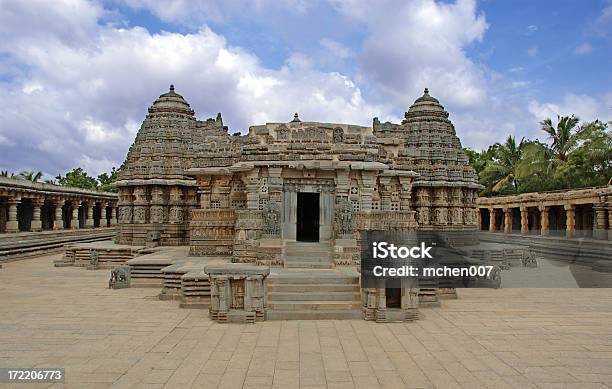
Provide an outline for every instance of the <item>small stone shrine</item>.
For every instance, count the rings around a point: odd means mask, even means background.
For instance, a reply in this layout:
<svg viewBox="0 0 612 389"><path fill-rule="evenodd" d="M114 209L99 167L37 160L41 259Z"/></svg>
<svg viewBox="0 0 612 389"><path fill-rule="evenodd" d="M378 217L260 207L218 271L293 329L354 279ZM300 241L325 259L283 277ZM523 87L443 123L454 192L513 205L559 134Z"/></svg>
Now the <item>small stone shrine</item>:
<svg viewBox="0 0 612 389"><path fill-rule="evenodd" d="M240 322L253 323L264 319L266 310L264 281L271 271L268 267L229 263L220 265L208 265L204 270L209 276L211 290L210 315L212 319L218 322Z"/></svg>

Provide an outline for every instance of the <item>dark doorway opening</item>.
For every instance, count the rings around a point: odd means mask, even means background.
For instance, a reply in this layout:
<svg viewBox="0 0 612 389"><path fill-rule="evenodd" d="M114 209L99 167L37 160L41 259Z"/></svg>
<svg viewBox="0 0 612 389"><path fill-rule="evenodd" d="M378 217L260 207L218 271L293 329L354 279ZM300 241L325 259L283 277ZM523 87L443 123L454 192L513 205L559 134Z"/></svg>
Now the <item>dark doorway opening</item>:
<svg viewBox="0 0 612 389"><path fill-rule="evenodd" d="M386 288L385 292L386 302L386 307L389 308L401 308L401 288Z"/></svg>
<svg viewBox="0 0 612 389"><path fill-rule="evenodd" d="M297 193L297 226L296 237L297 241L310 242L319 242L319 193Z"/></svg>

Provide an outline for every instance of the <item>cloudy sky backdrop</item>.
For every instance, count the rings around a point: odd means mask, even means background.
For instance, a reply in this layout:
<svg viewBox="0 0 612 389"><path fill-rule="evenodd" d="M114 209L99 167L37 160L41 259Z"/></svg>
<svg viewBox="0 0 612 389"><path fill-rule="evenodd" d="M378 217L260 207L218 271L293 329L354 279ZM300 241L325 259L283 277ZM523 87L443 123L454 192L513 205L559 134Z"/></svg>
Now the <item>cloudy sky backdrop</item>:
<svg viewBox="0 0 612 389"><path fill-rule="evenodd" d="M89 1L75 0L0 0L0 169L9 171L40 170L52 177L79 165L94 175L120 165L151 103L173 83L202 120L221 112L231 132L246 132L249 125L275 121L289 121L297 110L303 120L344 122L371 125L372 117L399 122L409 105L428 87L449 111L464 146L481 148L512 135L544 138L538 130L538 122L548 116L575 114L585 120L612 120L612 0L503 1L363 0L226 0L216 1L164 0Z"/></svg>

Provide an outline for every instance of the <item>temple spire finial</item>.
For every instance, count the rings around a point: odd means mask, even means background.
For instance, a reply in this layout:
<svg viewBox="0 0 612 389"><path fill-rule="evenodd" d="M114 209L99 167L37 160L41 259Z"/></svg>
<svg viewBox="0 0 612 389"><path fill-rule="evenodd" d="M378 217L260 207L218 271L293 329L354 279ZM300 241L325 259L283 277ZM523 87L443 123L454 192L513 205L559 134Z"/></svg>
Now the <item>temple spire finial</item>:
<svg viewBox="0 0 612 389"><path fill-rule="evenodd" d="M297 112L295 112L294 115L294 117L292 121L290 122L301 122L301 119L300 121L299 116Z"/></svg>
<svg viewBox="0 0 612 389"><path fill-rule="evenodd" d="M429 89L427 88L424 89L424 94L429 94Z"/></svg>
<svg viewBox="0 0 612 389"><path fill-rule="evenodd" d="M171 91L169 92L174 92L174 88L175 89L173 84L171 84L169 90Z"/></svg>

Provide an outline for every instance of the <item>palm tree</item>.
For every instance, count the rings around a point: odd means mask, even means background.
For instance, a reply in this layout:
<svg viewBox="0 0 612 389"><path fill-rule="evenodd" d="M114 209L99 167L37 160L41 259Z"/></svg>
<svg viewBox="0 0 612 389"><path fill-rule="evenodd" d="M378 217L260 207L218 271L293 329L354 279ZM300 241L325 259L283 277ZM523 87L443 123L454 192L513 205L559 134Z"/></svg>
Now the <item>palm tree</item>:
<svg viewBox="0 0 612 389"><path fill-rule="evenodd" d="M523 137L518 144L513 136L509 136L506 140L504 144L498 144L495 157L492 161L488 162L481 174L481 182L487 186L486 192L500 192L506 189L510 189L516 193L518 192L519 182L518 180L521 176L525 167L523 163L523 150L526 144Z"/></svg>
<svg viewBox="0 0 612 389"><path fill-rule="evenodd" d="M553 152L553 158L561 162L565 162L572 151L578 147L580 138L581 129L574 130L579 122L579 118L574 116L562 116L558 115L558 120L556 128L549 117L541 122L540 121L541 129L548 134L552 141L551 149Z"/></svg>
<svg viewBox="0 0 612 389"><path fill-rule="evenodd" d="M23 171L18 174L19 178L30 181L34 183L38 182L42 177L42 172L38 171L39 172L27 171Z"/></svg>

